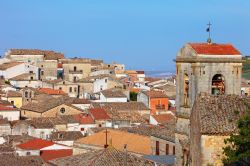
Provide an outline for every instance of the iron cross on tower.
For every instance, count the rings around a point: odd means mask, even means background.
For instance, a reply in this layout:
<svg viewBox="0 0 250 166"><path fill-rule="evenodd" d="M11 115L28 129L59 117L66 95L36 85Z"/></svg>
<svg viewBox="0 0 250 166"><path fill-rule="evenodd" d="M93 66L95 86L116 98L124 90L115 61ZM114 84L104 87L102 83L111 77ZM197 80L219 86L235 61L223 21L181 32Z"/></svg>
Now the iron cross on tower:
<svg viewBox="0 0 250 166"><path fill-rule="evenodd" d="M209 36L207 40L207 41L210 45L212 43L211 36L211 32L210 34L211 30L211 26L212 24L210 22L206 25L208 25L208 28L206 30L209 34Z"/></svg>

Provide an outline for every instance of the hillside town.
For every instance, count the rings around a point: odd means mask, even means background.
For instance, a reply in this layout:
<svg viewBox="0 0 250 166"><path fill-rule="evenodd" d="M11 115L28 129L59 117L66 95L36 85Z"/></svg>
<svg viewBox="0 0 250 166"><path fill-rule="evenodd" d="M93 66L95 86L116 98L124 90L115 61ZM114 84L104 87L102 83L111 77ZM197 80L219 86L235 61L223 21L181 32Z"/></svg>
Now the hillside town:
<svg viewBox="0 0 250 166"><path fill-rule="evenodd" d="M0 135L0 159L2 165L15 165L15 161L23 165L91 165L122 165L126 164L131 165L174 165L176 151L175 147L176 97L176 75L166 78L153 78L145 75L145 71L139 70L126 70L125 64L115 63L106 63L102 60L76 57L70 58L65 57L63 53L52 51L36 49L9 49L0 60Z"/></svg>
<svg viewBox="0 0 250 166"><path fill-rule="evenodd" d="M248 97L250 88L248 80L241 79L243 59L241 53L232 44L219 44L209 42L205 43L186 43L178 52L176 58L176 74L167 78L154 78L146 76L143 70L126 70L125 64L115 63L108 64L101 60L82 58L66 58L63 53L52 51L33 49L9 49L1 59L0 70L1 81L0 120L0 147L1 151L0 158L3 165L13 165L17 162L23 165L49 165L53 166L70 165L129 165L133 166L142 165L175 165L179 166L194 165L214 165L218 166L222 165L224 140L232 134L238 134L237 122L241 116L245 114L249 106L250 101Z"/></svg>

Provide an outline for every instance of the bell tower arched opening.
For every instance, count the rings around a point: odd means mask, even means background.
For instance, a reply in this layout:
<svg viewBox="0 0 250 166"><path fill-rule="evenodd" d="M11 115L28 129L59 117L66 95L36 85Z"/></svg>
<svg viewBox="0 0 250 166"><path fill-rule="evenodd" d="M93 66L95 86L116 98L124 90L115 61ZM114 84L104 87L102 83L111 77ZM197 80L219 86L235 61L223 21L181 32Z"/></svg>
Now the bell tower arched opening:
<svg viewBox="0 0 250 166"><path fill-rule="evenodd" d="M184 74L184 106L189 106L189 78L188 74Z"/></svg>
<svg viewBox="0 0 250 166"><path fill-rule="evenodd" d="M225 81L224 76L220 74L217 74L213 76L212 81L212 85L211 94L214 95L218 95L225 94Z"/></svg>

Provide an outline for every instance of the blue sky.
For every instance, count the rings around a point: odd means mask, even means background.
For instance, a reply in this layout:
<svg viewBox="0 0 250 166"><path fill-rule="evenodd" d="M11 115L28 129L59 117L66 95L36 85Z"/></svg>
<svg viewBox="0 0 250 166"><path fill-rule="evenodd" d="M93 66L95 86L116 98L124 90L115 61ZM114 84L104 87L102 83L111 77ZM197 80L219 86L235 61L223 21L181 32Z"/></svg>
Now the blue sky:
<svg viewBox="0 0 250 166"><path fill-rule="evenodd" d="M125 63L128 69L160 70L169 71L175 71L175 65L173 61L178 50L187 42L205 42L207 38L206 25L210 20L212 24L212 38L215 43L232 43L244 54L250 55L250 1L246 0L205 0L207 1L196 0L100 0L0 0L0 54L11 48L36 48L53 50L63 52L68 57L86 57L90 58L103 59L107 62L116 62Z"/></svg>

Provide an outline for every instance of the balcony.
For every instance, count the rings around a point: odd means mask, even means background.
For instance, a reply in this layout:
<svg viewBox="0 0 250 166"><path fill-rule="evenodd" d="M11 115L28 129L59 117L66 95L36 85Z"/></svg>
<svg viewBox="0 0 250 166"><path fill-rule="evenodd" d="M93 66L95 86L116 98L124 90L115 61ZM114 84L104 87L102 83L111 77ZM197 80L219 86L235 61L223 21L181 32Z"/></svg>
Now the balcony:
<svg viewBox="0 0 250 166"><path fill-rule="evenodd" d="M158 104L160 105L156 105L155 108L158 110L165 110L166 108L164 104Z"/></svg>
<svg viewBox="0 0 250 166"><path fill-rule="evenodd" d="M83 72L83 70L69 70L69 73L72 74L82 74Z"/></svg>

